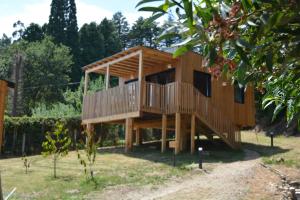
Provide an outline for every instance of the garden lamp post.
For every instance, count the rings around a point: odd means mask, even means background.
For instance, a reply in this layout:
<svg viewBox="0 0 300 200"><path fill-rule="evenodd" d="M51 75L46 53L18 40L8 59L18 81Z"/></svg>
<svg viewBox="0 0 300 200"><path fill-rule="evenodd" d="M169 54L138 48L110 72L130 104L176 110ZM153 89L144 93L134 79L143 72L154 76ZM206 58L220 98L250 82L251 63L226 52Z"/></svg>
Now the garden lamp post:
<svg viewBox="0 0 300 200"><path fill-rule="evenodd" d="M271 146L271 147L275 146L273 144L274 132L270 132Z"/></svg>
<svg viewBox="0 0 300 200"><path fill-rule="evenodd" d="M202 169L202 164L203 160L202 156L203 148L201 147L198 148L199 154L199 169Z"/></svg>

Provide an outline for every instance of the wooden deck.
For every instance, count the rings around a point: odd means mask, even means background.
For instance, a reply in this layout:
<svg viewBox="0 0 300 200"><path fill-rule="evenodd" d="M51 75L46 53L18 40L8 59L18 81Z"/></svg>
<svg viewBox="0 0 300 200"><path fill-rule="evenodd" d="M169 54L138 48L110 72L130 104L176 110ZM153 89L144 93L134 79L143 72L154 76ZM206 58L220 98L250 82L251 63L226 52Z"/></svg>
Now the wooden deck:
<svg viewBox="0 0 300 200"><path fill-rule="evenodd" d="M162 85L146 82L141 82L137 81L120 87L111 88L91 94L86 94L84 97L82 118L84 124L94 123L98 123L117 120L122 120L130 118L139 118L143 112L159 114L165 116L169 115L184 114L194 116L208 127L220 137L229 145L234 148L238 148L240 141L240 133L235 124L214 105L209 97L202 95L192 84L186 83L175 82L164 85ZM194 119L191 123L195 123Z"/></svg>

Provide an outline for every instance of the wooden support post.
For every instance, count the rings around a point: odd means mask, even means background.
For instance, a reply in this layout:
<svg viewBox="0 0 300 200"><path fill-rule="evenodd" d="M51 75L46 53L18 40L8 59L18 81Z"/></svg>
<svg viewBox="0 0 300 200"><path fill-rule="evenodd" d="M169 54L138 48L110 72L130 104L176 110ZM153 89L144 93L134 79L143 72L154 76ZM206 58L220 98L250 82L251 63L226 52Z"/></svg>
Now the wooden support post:
<svg viewBox="0 0 300 200"><path fill-rule="evenodd" d="M126 153L130 151L131 149L132 151L132 146L133 130L133 119L131 118L127 118L125 124L125 151Z"/></svg>
<svg viewBox="0 0 300 200"><path fill-rule="evenodd" d="M167 132L167 116L168 115L164 114L162 116L162 136L161 151L162 153L165 152L166 148L166 144Z"/></svg>
<svg viewBox="0 0 300 200"><path fill-rule="evenodd" d="M86 125L86 130L87 134L86 139L86 146L88 144L89 140L90 138L91 140L90 136L91 138L93 133L94 135L94 125L90 123Z"/></svg>
<svg viewBox="0 0 300 200"><path fill-rule="evenodd" d="M196 115L192 114L191 121L191 153L192 155L195 151L195 116Z"/></svg>
<svg viewBox="0 0 300 200"><path fill-rule="evenodd" d="M139 128L137 128L136 131L136 145L140 146L142 143L141 129Z"/></svg>
<svg viewBox="0 0 300 200"><path fill-rule="evenodd" d="M176 142L175 150L175 154L178 154L180 152L181 136L181 115L180 113L176 113L175 118L175 144Z"/></svg>
<svg viewBox="0 0 300 200"><path fill-rule="evenodd" d="M89 74L86 70L85 74L85 78L84 89L84 95L86 95L88 90L89 75Z"/></svg>
<svg viewBox="0 0 300 200"><path fill-rule="evenodd" d="M139 58L139 72L138 76L139 86L139 109L140 111L142 107L143 97L143 87L144 89L143 80L143 53L144 52L140 51Z"/></svg>
<svg viewBox="0 0 300 200"><path fill-rule="evenodd" d="M110 77L109 65L107 65L106 72L106 91L109 87Z"/></svg>

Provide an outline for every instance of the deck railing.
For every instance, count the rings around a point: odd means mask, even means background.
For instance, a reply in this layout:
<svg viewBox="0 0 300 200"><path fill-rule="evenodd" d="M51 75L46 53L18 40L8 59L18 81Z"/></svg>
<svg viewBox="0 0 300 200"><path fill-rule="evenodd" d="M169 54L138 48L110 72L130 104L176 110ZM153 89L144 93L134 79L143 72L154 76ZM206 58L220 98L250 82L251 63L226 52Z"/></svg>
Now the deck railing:
<svg viewBox="0 0 300 200"><path fill-rule="evenodd" d="M84 97L82 119L92 119L120 114L123 114L138 111L139 109L139 86L138 82L133 82L120 87L116 87L85 95Z"/></svg>

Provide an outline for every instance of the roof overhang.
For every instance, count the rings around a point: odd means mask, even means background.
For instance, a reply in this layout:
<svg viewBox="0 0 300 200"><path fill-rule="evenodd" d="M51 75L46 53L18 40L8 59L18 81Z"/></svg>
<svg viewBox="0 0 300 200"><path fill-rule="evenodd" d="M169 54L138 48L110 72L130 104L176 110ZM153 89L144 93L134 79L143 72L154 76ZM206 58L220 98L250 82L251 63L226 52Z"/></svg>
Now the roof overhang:
<svg viewBox="0 0 300 200"><path fill-rule="evenodd" d="M157 50L140 46L137 46L118 53L111 56L95 62L85 66L83 70L89 73L93 72L102 74L106 73L107 68L109 65L109 73L111 76L126 77L130 77L138 72L140 55L142 55L143 69L144 72L151 71L155 67L165 67L171 65L175 62L176 58L173 58L172 54Z"/></svg>

